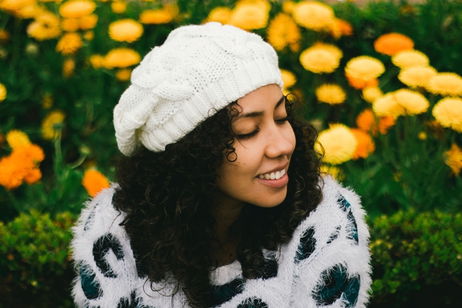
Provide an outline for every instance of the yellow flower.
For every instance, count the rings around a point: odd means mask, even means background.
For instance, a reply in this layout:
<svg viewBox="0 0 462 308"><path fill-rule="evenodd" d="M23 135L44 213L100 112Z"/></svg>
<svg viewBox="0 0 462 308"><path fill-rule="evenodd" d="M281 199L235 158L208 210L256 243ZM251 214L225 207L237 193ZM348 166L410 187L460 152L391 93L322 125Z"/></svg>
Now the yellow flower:
<svg viewBox="0 0 462 308"><path fill-rule="evenodd" d="M115 48L108 52L109 53L105 56L104 63L104 67L109 69L117 67L122 68L128 67L139 63L141 59L140 54L132 49L126 48Z"/></svg>
<svg viewBox="0 0 462 308"><path fill-rule="evenodd" d="M179 8L174 4L166 4L163 8L159 9L152 9L143 11L140 15L139 20L141 23L148 24L163 24L172 22L178 14Z"/></svg>
<svg viewBox="0 0 462 308"><path fill-rule="evenodd" d="M58 110L49 113L45 118L42 123L41 128L42 137L47 140L51 140L57 138L60 134L62 127L61 127L65 117L64 113Z"/></svg>
<svg viewBox="0 0 462 308"><path fill-rule="evenodd" d="M116 72L116 78L120 81L128 81L130 78L131 74L131 70L129 69L121 69Z"/></svg>
<svg viewBox="0 0 462 308"><path fill-rule="evenodd" d="M105 62L105 60L104 56L97 54L95 54L90 56L89 61L93 68L98 69L104 66Z"/></svg>
<svg viewBox="0 0 462 308"><path fill-rule="evenodd" d="M356 137L354 135L348 127L342 124L333 124L328 127L330 128L320 132L315 148L318 153L324 153L323 162L336 165L347 161L351 159L356 151L357 143Z"/></svg>
<svg viewBox="0 0 462 308"><path fill-rule="evenodd" d="M447 72L439 73L434 76L429 80L427 88L428 91L434 94L437 94L451 96L457 96L462 95L462 77L455 73Z"/></svg>
<svg viewBox="0 0 462 308"><path fill-rule="evenodd" d="M64 3L59 7L59 11L60 15L66 18L77 18L91 14L92 14L96 7L96 5L93 1L87 0L71 0Z"/></svg>
<svg viewBox="0 0 462 308"><path fill-rule="evenodd" d="M27 146L31 144L31 143L28 136L23 132L19 130L12 130L7 133L6 138L7 142L11 149L15 150L21 147Z"/></svg>
<svg viewBox="0 0 462 308"><path fill-rule="evenodd" d="M362 96L366 102L372 103L379 98L383 96L383 93L379 86L373 86L371 87L365 87L362 91Z"/></svg>
<svg viewBox="0 0 462 308"><path fill-rule="evenodd" d="M419 114L428 110L429 104L428 100L423 95L418 92L412 90L406 89L401 89L394 92L394 98L400 106L401 105L404 109L406 114L410 115Z"/></svg>
<svg viewBox="0 0 462 308"><path fill-rule="evenodd" d="M92 14L90 15L84 16L78 19L80 29L84 30L88 30L93 29L96 25L98 20L98 16L94 14Z"/></svg>
<svg viewBox="0 0 462 308"><path fill-rule="evenodd" d="M74 73L75 65L75 60L71 58L67 58L63 63L63 76L65 77L69 77Z"/></svg>
<svg viewBox="0 0 462 308"><path fill-rule="evenodd" d="M329 6L325 4L315 1L301 1L295 5L292 11L293 16L296 22L300 25L308 29L315 30L315 31L328 30L335 21L335 15L333 9Z"/></svg>
<svg viewBox="0 0 462 308"><path fill-rule="evenodd" d="M305 50L301 53L299 58L300 62L305 69L314 73L330 73L334 71L339 65L341 59L343 55L342 51L334 45L321 43L318 43Z"/></svg>
<svg viewBox="0 0 462 308"><path fill-rule="evenodd" d="M61 33L60 24L59 20L57 16L49 12L45 12L35 17L35 21L34 21L28 25L27 30L27 34L31 37L37 40L43 40L52 39L58 37Z"/></svg>
<svg viewBox="0 0 462 308"><path fill-rule="evenodd" d="M122 42L126 42L130 43L135 41L139 39L143 33L143 26L138 22L132 19L123 19L111 23L109 26L109 35L113 40Z"/></svg>
<svg viewBox="0 0 462 308"><path fill-rule="evenodd" d="M61 26L62 30L70 32L73 32L79 30L79 20L76 18L63 18L61 22Z"/></svg>
<svg viewBox="0 0 462 308"><path fill-rule="evenodd" d="M7 41L9 40L10 36L9 32L3 29L0 29L0 42Z"/></svg>
<svg viewBox="0 0 462 308"><path fill-rule="evenodd" d="M227 24L229 22L232 12L231 8L220 6L211 10L208 16L205 21L206 22L219 22L223 24Z"/></svg>
<svg viewBox="0 0 462 308"><path fill-rule="evenodd" d="M260 29L266 27L268 22L270 8L270 4L265 0L255 1L239 1L236 5L232 12L229 22L229 24L236 26L245 30L251 30Z"/></svg>
<svg viewBox="0 0 462 308"><path fill-rule="evenodd" d="M83 35L84 40L88 41L93 40L94 36L94 32L92 31L86 31Z"/></svg>
<svg viewBox="0 0 462 308"><path fill-rule="evenodd" d="M346 75L355 79L364 81L368 81L376 78L380 76L386 70L382 62L372 57L368 56L360 56L350 59L345 66L345 71Z"/></svg>
<svg viewBox="0 0 462 308"><path fill-rule="evenodd" d="M396 118L401 115L403 115L405 112L404 108L399 104L398 103L395 98L393 92L390 92L379 98L373 103L373 110L376 115L381 116L390 116L394 118Z"/></svg>
<svg viewBox="0 0 462 308"><path fill-rule="evenodd" d="M111 7L112 11L115 13L120 14L125 12L127 8L127 3L124 1L116 0L112 2Z"/></svg>
<svg viewBox="0 0 462 308"><path fill-rule="evenodd" d="M4 1L0 1L0 9L7 11L17 11L23 9L23 8L28 6L33 5L36 0L2 0Z"/></svg>
<svg viewBox="0 0 462 308"><path fill-rule="evenodd" d="M269 43L278 51L282 50L289 45L292 51L298 51L299 47L299 43L301 36L299 28L293 20L289 15L283 13L279 13L270 23L267 29L267 38Z"/></svg>
<svg viewBox="0 0 462 308"><path fill-rule="evenodd" d="M84 172L82 183L88 194L92 197L96 196L100 191L110 186L108 179L101 173L95 169L89 169Z"/></svg>
<svg viewBox="0 0 462 308"><path fill-rule="evenodd" d="M320 169L321 173L328 174L335 178L335 179L340 180L344 179L344 175L339 167L335 166L328 165L326 164L322 164Z"/></svg>
<svg viewBox="0 0 462 308"><path fill-rule="evenodd" d="M284 87L284 89L287 89L291 87L295 84L297 80L294 74L290 71L284 69L280 69Z"/></svg>
<svg viewBox="0 0 462 308"><path fill-rule="evenodd" d="M402 69L417 66L428 66L429 64L429 60L427 56L423 53L417 50L404 50L394 55L391 60L392 60L393 64L394 64Z"/></svg>
<svg viewBox="0 0 462 308"><path fill-rule="evenodd" d="M435 118L442 126L447 127L459 132L462 132L462 98L454 98L448 97L440 100L433 108L432 113Z"/></svg>
<svg viewBox="0 0 462 308"><path fill-rule="evenodd" d="M460 172L462 168L462 150L457 145L453 143L450 149L444 153L445 160L445 164L450 167L454 175L459 175Z"/></svg>
<svg viewBox="0 0 462 308"><path fill-rule="evenodd" d="M401 70L397 78L403 83L410 87L427 87L429 80L437 74L437 71L433 67L429 66L422 67L420 66L414 66Z"/></svg>
<svg viewBox="0 0 462 308"><path fill-rule="evenodd" d="M61 53L65 55L73 54L74 53L79 49L82 47L83 43L81 38L79 34L74 32L70 32L63 35L58 42L56 46L56 50Z"/></svg>
<svg viewBox="0 0 462 308"><path fill-rule="evenodd" d="M329 104L340 104L344 102L346 98L346 94L344 90L339 85L335 84L323 84L317 88L315 92L317 99L321 102L323 102Z"/></svg>
<svg viewBox="0 0 462 308"><path fill-rule="evenodd" d="M0 102L4 101L6 99L7 95L7 90L4 84L0 83Z"/></svg>

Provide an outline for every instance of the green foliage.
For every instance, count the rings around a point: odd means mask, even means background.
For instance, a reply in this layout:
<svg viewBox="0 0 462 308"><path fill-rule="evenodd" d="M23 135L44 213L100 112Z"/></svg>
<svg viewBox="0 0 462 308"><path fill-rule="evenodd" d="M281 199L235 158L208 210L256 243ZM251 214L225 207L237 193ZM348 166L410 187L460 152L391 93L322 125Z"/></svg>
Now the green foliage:
<svg viewBox="0 0 462 308"><path fill-rule="evenodd" d="M462 213L450 214L437 211L419 213L413 209L406 211L400 211L390 216L380 216L371 222L371 243L373 274L373 304L386 307L459 307L462 302L459 292L462 285L461 279L462 275Z"/></svg>
<svg viewBox="0 0 462 308"><path fill-rule="evenodd" d="M69 213L64 212L52 217L48 214L43 214L34 210L29 213L23 213L10 222L6 224L0 222L0 273L0 307L71 307L70 296L70 282L73 276L73 272L70 260L69 243L71 239L70 228L74 221L74 216Z"/></svg>

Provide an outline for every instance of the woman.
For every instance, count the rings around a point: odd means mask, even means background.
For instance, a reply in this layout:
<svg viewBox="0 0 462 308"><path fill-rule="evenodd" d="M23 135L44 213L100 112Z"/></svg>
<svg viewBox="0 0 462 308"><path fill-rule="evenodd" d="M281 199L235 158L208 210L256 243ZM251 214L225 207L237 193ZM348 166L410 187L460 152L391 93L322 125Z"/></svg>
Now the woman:
<svg viewBox="0 0 462 308"><path fill-rule="evenodd" d="M133 72L130 85L114 109L114 123L118 147L124 155L118 167L117 182L87 203L74 230L73 256L78 274L74 282L73 293L76 304L80 307L361 307L366 305L371 281L369 264L368 233L359 199L353 192L342 187L329 177L321 177L319 173L319 156L313 151L316 133L312 127L298 122L292 116L289 103L281 92L282 82L275 50L257 35L227 25L209 24L184 26L172 31L162 46L152 49Z"/></svg>

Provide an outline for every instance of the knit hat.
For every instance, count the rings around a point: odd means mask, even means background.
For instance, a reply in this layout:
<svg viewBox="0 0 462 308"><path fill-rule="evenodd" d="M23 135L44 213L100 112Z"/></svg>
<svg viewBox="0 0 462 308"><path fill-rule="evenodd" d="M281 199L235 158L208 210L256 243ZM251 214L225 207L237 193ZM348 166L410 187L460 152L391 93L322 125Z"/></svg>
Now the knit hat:
<svg viewBox="0 0 462 308"><path fill-rule="evenodd" d="M133 71L131 77L131 84L122 95L113 112L116 138L119 150L126 156L132 155L140 143L150 150L157 152L165 150L165 146L176 142L190 132L201 122L226 106L258 88L270 84L277 84L282 87L282 82L276 51L258 35L235 27L214 22L201 25L189 25L180 27L172 31L162 45L153 48Z"/></svg>

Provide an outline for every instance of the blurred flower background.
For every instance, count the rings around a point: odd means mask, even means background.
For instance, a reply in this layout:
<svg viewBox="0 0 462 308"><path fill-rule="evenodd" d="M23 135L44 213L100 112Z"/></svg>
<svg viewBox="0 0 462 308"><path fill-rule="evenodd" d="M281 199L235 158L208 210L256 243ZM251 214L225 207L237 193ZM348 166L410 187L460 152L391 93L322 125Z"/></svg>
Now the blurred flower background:
<svg viewBox="0 0 462 308"><path fill-rule="evenodd" d="M462 302L456 290L461 289L462 261L462 39L462 3L456 0L400 1L331 1L207 0L203 1L117 0L0 0L0 257L0 271L7 274L0 277L0 306L44 306L71 307L69 285L72 274L67 245L70 239L70 229L85 201L113 182L118 153L112 123L112 110L129 81L131 71L151 48L162 43L170 31L180 25L213 21L230 24L261 35L278 51L286 95L295 101L297 115L311 123L320 131L316 150L324 156L322 170L357 191L369 216L374 273L372 307L457 306ZM32 294L27 300L18 294Z"/></svg>

